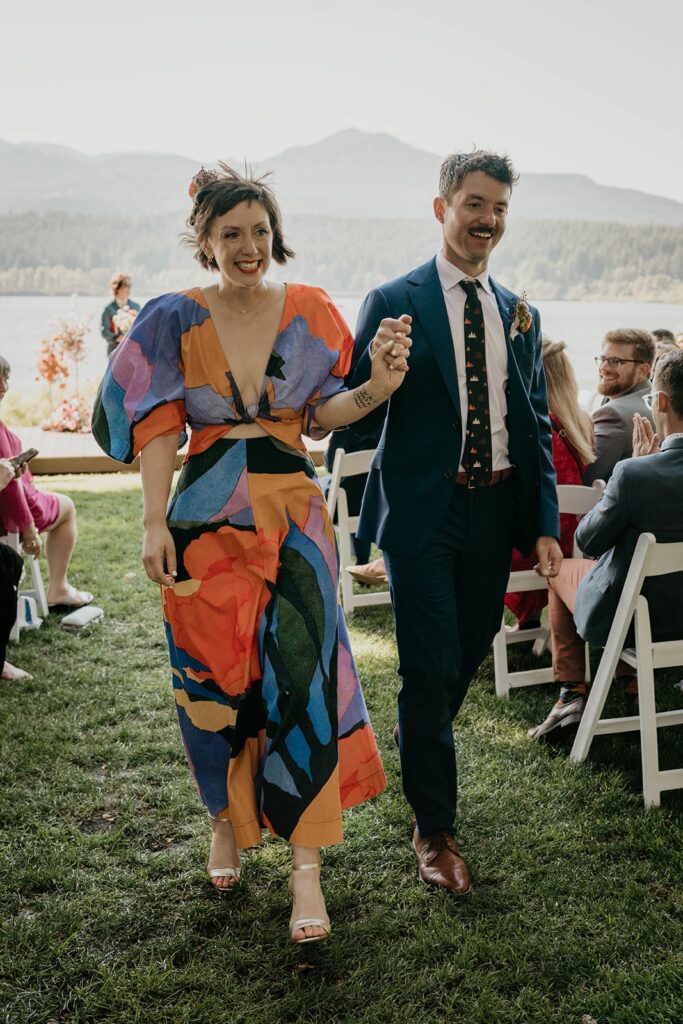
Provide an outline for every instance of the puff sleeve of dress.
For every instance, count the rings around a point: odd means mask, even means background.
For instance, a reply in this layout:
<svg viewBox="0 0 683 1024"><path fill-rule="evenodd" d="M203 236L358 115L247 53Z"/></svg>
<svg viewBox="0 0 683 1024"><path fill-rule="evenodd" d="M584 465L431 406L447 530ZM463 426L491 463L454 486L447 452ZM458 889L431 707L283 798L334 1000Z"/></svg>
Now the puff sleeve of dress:
<svg viewBox="0 0 683 1024"><path fill-rule="evenodd" d="M148 302L139 313L125 338L112 354L95 402L92 423L93 435L102 449L113 458L129 464L147 443L159 436L179 433L179 448L186 441L185 382L181 344L183 335L192 324L183 322L187 315L187 304L182 302L182 295L163 295Z"/></svg>
<svg viewBox="0 0 683 1024"><path fill-rule="evenodd" d="M350 370L354 346L354 339L343 317L324 290L310 287L311 309L306 311L309 329L317 340L324 343L324 350L320 349L319 358L312 360L315 378L315 387L307 399L303 421L305 434L317 441L331 432L322 429L315 422L315 410L335 395L348 390L344 380Z"/></svg>

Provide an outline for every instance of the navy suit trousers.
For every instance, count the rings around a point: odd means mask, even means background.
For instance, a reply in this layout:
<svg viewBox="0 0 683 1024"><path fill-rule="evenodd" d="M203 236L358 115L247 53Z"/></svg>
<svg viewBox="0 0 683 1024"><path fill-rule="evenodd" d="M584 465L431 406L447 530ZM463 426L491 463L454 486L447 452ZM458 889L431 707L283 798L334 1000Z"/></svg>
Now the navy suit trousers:
<svg viewBox="0 0 683 1024"><path fill-rule="evenodd" d="M484 659L500 626L511 561L515 492L515 475L494 486L470 490L457 484L445 518L431 542L416 555L404 556L399 551L385 552L395 618L401 685L398 700L401 770L405 796L415 812L419 833L424 836L443 831L454 832L457 797L457 770L452 723L466 695L471 679Z"/></svg>

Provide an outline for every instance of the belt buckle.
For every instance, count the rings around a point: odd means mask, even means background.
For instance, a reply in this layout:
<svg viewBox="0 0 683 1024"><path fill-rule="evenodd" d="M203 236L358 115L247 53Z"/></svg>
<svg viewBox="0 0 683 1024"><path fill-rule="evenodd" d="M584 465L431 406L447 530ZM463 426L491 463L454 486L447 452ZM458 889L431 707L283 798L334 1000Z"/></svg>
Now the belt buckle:
<svg viewBox="0 0 683 1024"><path fill-rule="evenodd" d="M477 485L472 476L468 474L467 483L467 489L470 490L477 489Z"/></svg>

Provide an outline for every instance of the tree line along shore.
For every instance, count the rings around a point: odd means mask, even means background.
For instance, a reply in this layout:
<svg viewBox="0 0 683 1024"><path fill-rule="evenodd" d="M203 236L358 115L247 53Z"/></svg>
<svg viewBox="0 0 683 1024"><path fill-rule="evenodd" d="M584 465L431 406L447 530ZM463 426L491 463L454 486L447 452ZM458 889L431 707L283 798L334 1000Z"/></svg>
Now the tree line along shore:
<svg viewBox="0 0 683 1024"><path fill-rule="evenodd" d="M185 213L131 217L73 214L55 212L10 214L0 217L0 294L105 294L113 270L122 268L134 276L136 292L151 294L186 287L203 274L179 242ZM613 223L512 219L496 255L494 274L516 291L525 290L534 299L683 302L683 227L636 226ZM285 277L318 284L334 294L360 294L432 255L438 246L437 224L431 220L347 218L295 215L286 219L287 235L298 256L285 273Z"/></svg>

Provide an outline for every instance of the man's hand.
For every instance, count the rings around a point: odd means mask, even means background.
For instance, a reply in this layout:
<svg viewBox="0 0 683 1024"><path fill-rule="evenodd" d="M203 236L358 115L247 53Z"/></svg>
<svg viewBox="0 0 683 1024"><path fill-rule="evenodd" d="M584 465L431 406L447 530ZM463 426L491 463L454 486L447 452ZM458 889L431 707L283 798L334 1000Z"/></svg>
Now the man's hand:
<svg viewBox="0 0 683 1024"><path fill-rule="evenodd" d="M561 548L556 538L552 537L542 536L537 539L536 546L536 550L538 558L538 563L534 568L539 575L546 578L557 576L563 559Z"/></svg>
<svg viewBox="0 0 683 1024"><path fill-rule="evenodd" d="M409 338L411 327L412 317L404 313L398 320L390 318L383 319L375 337L370 346L370 355L372 360L376 356L380 349L384 347L383 357L389 368L405 372L408 368L407 358L412 344ZM394 341L394 345L388 346L388 341Z"/></svg>
<svg viewBox="0 0 683 1024"><path fill-rule="evenodd" d="M637 413L633 415L633 433L632 437L633 453L633 457L639 457L652 454L660 451L661 442L658 434L655 433L651 424L648 418Z"/></svg>

